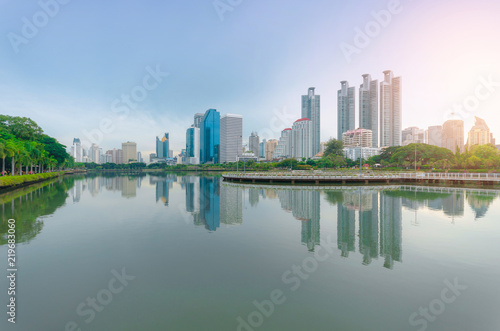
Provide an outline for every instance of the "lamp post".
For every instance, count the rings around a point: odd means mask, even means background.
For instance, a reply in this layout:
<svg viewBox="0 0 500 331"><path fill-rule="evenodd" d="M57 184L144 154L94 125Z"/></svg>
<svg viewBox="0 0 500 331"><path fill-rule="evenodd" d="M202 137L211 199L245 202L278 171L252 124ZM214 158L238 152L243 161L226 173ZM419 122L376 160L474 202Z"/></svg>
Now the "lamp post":
<svg viewBox="0 0 500 331"><path fill-rule="evenodd" d="M415 163L414 161L415 165L415 175L417 172L417 145L415 141Z"/></svg>

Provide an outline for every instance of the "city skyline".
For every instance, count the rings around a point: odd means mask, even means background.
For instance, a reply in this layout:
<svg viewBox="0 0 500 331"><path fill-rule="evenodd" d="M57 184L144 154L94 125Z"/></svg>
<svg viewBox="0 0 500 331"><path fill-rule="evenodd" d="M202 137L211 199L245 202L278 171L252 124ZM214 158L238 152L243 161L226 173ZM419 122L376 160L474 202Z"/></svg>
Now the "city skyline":
<svg viewBox="0 0 500 331"><path fill-rule="evenodd" d="M281 131L271 128L301 118L300 97L308 87L314 86L322 97L321 142L336 135L336 91L340 79L359 87L362 73L371 73L374 80L381 80L383 71L389 68L405 79L403 128L413 126L422 128L443 123L452 111L465 120L465 131L472 128L475 114L487 120L494 118L500 102L500 72L496 64L500 47L491 41L500 24L494 15L500 10L500 4L485 0L474 3L444 1L437 3L426 0L417 2L403 1L385 26L361 46L356 41L358 28L362 32L370 22L376 22L372 14L389 9L386 1L365 1L359 4L319 1L313 6L301 2L246 3L227 13L222 22L210 2L195 1L195 6L180 2L156 3L149 7L129 1L100 3L100 11L91 3L73 3L63 6L55 17L15 53L7 37L9 33L22 34L22 17L30 18L41 9L36 1L2 4L1 16L5 51L0 56L4 84L0 90L0 112L32 118L65 145L70 146L74 136L84 140L83 130L99 129L101 120L109 118L115 130L104 134L100 145L109 150L127 140L135 141L144 154L154 151L154 142L143 134L152 130L154 136L169 130L176 153L183 148L185 131L192 121L192 114L211 108L227 113L241 114L246 118L243 138L259 127L269 130L275 135L267 137L259 133L262 139L278 138ZM111 112L112 103L142 84L153 72L158 80L151 79L146 82L155 88L125 116ZM473 111L463 106L480 86L484 87L481 95L486 95ZM341 45L352 45L356 51L347 56ZM493 123L489 129L495 133L500 132L500 123ZM94 17L95 24L88 28L86 15ZM133 50L124 52L123 45L134 45ZM420 23L429 21L429 17L435 18L422 28ZM402 40L407 40L410 47L403 46ZM114 15L117 8L127 9ZM66 47L78 41L77 47ZM463 110L454 110L458 104Z"/></svg>

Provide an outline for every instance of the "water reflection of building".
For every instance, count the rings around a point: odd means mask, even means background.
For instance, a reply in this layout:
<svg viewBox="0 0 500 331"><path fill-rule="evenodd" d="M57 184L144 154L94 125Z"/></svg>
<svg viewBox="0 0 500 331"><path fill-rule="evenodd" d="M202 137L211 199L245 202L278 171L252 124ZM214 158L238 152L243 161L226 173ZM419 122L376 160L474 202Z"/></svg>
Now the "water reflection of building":
<svg viewBox="0 0 500 331"><path fill-rule="evenodd" d="M206 229L210 231L216 231L216 229L220 227L220 182L219 178L215 177L200 177L200 218L201 222L205 225Z"/></svg>
<svg viewBox="0 0 500 331"><path fill-rule="evenodd" d="M320 244L320 191L302 190L283 190L278 192L278 196L283 210L291 212L294 217L302 222L301 238L301 242L309 248L307 250L314 251L315 246Z"/></svg>
<svg viewBox="0 0 500 331"><path fill-rule="evenodd" d="M394 197L382 192L380 199L380 256L384 256L384 267L393 269L393 261L402 262L402 202L400 197Z"/></svg>
<svg viewBox="0 0 500 331"><path fill-rule="evenodd" d="M402 201L401 197L395 197L384 192L360 190L356 191L347 191L342 193L342 199L338 199L337 204L337 245L342 257L348 257L350 252L355 252L356 242L356 211L358 212L359 230L359 242L358 240L359 251L363 256L363 264L367 265L380 256L384 257L384 267L389 268L393 268L393 261L402 262Z"/></svg>
<svg viewBox="0 0 500 331"><path fill-rule="evenodd" d="M355 210L346 206L340 201L337 205L337 242L338 248L341 252L341 257L348 257L349 252L355 252Z"/></svg>
<svg viewBox="0 0 500 331"><path fill-rule="evenodd" d="M136 197L137 179L135 178L121 177L122 181L122 188L123 186L122 193L122 197L128 198L132 198Z"/></svg>
<svg viewBox="0 0 500 331"><path fill-rule="evenodd" d="M359 213L359 250L362 255L363 253L363 264L367 265L371 263L373 258L377 259L379 252L379 217L378 212L379 200L379 193L377 191L361 195L367 199L362 199L362 201L369 200L366 205L365 208L361 207Z"/></svg>
<svg viewBox="0 0 500 331"><path fill-rule="evenodd" d="M150 177L150 185L156 185L156 202L161 201L165 206L169 206L169 190L173 188L173 183L177 181L177 176L173 174L168 174L164 177Z"/></svg>
<svg viewBox="0 0 500 331"><path fill-rule="evenodd" d="M255 188L251 188L249 191L249 202L252 207L257 205L259 201L259 190Z"/></svg>
<svg viewBox="0 0 500 331"><path fill-rule="evenodd" d="M231 225L237 225L242 224L243 220L242 203L243 201L242 196L243 188L236 186L229 186L221 185L220 188L220 216L222 224Z"/></svg>

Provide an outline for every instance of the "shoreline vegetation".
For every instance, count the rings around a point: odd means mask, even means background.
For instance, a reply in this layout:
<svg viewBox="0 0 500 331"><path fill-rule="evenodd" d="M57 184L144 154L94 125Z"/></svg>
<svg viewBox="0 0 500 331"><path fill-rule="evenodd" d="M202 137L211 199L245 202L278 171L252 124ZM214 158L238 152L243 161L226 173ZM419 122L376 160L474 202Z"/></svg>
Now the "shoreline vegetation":
<svg viewBox="0 0 500 331"><path fill-rule="evenodd" d="M53 179L64 175L67 173L64 171L56 171L58 172L43 173L26 175L18 176L20 175L14 176L6 176L0 177L0 189L3 193L6 190L15 189Z"/></svg>

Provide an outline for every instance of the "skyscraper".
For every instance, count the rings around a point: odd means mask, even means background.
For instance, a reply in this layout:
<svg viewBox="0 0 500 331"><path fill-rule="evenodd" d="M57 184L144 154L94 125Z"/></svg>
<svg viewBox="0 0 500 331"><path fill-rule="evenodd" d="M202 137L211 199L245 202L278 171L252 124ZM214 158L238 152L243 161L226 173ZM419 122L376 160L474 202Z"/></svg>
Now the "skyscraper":
<svg viewBox="0 0 500 331"><path fill-rule="evenodd" d="M302 118L308 118L312 123L312 128L311 132L312 138L312 154L313 156L320 152L320 96L315 94L315 88L311 86L308 90L308 95L302 95Z"/></svg>
<svg viewBox="0 0 500 331"><path fill-rule="evenodd" d="M242 115L226 114L222 116L220 123L221 128L220 147L220 163L222 164L228 162L236 162L238 156L241 156L242 152L242 139L243 123L243 119Z"/></svg>
<svg viewBox="0 0 500 331"><path fill-rule="evenodd" d="M273 158L287 158L291 157L291 134L292 130L291 128L287 128L282 131L281 136L278 142L277 146L273 155Z"/></svg>
<svg viewBox="0 0 500 331"><path fill-rule="evenodd" d="M402 145L405 146L414 143L425 143L425 130L421 129L417 127L411 127L404 129L402 132Z"/></svg>
<svg viewBox="0 0 500 331"><path fill-rule="evenodd" d="M138 161L136 160L137 154L137 146L135 142L124 142L126 143L122 143L123 157L123 163L128 164L126 163Z"/></svg>
<svg viewBox="0 0 500 331"><path fill-rule="evenodd" d="M310 158L314 156L312 146L312 136L311 132L313 129L313 125L312 121L306 118L296 120L292 127L291 144L291 156L294 158Z"/></svg>
<svg viewBox="0 0 500 331"><path fill-rule="evenodd" d="M484 120L475 116L475 124L471 129L468 134L467 144L469 148L475 145L483 145L491 143L491 134L488 126Z"/></svg>
<svg viewBox="0 0 500 331"><path fill-rule="evenodd" d="M454 153L459 149L462 153L464 150L464 122L461 120L448 120L443 124L442 137L442 147L448 149Z"/></svg>
<svg viewBox="0 0 500 331"><path fill-rule="evenodd" d="M341 81L341 88L338 92L338 99L337 116L338 114L337 122L338 126L337 131L337 139L341 141L343 133L355 129L355 87L349 87L348 81Z"/></svg>
<svg viewBox="0 0 500 331"><path fill-rule="evenodd" d="M433 146L442 147L442 135L443 127L439 125L437 126L430 126L426 132L426 143Z"/></svg>
<svg viewBox="0 0 500 331"><path fill-rule="evenodd" d="M196 113L194 116L194 127L199 128L201 127L201 122L203 118L204 114L202 113Z"/></svg>
<svg viewBox="0 0 500 331"><path fill-rule="evenodd" d="M378 80L371 80L371 76L367 74L362 75L363 79L363 83L360 87L359 96L359 117L360 123L359 127L363 129L367 129L372 131L372 147L378 147L379 140L378 135Z"/></svg>
<svg viewBox="0 0 500 331"><path fill-rule="evenodd" d="M99 163L99 146L93 143L89 149L89 162Z"/></svg>
<svg viewBox="0 0 500 331"><path fill-rule="evenodd" d="M200 128L193 125L187 129L186 134L186 156L189 164L200 164Z"/></svg>
<svg viewBox="0 0 500 331"><path fill-rule="evenodd" d="M402 108L401 89L402 91L401 77L393 77L393 71L388 70L384 72L384 81L380 83L380 147L397 146L401 146L402 115Z"/></svg>
<svg viewBox="0 0 500 331"><path fill-rule="evenodd" d="M166 158L168 157L169 149L169 133L165 133L161 140L157 135L156 140L156 157L159 158Z"/></svg>
<svg viewBox="0 0 500 331"><path fill-rule="evenodd" d="M260 140L258 135L256 132L252 132L249 138L249 151L252 151L256 157L257 155L258 157L259 149L259 144Z"/></svg>
<svg viewBox="0 0 500 331"><path fill-rule="evenodd" d="M263 139L262 142L259 143L259 148L258 157L261 158L265 158L265 153L266 139Z"/></svg>
<svg viewBox="0 0 500 331"><path fill-rule="evenodd" d="M274 139L271 139L266 142L265 151L265 157L266 161L270 161L273 160L273 155L275 151L278 144L278 140Z"/></svg>
<svg viewBox="0 0 500 331"><path fill-rule="evenodd" d="M73 155L75 162L82 162L82 158L83 154L82 153L82 149L81 142L79 138L74 138L72 149Z"/></svg>
<svg viewBox="0 0 500 331"><path fill-rule="evenodd" d="M220 114L217 110L213 109L207 110L202 119L200 125L200 155L201 163L211 163L215 164L219 163L220 145Z"/></svg>

